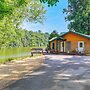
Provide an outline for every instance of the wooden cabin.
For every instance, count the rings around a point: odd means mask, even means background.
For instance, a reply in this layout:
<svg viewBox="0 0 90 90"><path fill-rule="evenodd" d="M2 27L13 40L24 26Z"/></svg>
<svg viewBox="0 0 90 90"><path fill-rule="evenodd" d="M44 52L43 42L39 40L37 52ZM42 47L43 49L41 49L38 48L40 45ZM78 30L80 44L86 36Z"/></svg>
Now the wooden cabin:
<svg viewBox="0 0 90 90"><path fill-rule="evenodd" d="M67 53L74 53L72 52L79 53L90 53L90 36L88 35L82 34L77 32L71 31L69 31L63 34L58 37L55 37L49 40L50 46L50 51L56 53L64 52Z"/></svg>

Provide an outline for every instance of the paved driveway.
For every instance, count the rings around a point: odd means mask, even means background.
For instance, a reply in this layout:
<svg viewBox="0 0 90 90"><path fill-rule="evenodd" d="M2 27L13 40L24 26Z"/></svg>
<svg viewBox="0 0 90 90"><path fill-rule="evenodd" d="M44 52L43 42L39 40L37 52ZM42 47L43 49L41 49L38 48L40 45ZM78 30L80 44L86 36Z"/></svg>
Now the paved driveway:
<svg viewBox="0 0 90 90"><path fill-rule="evenodd" d="M88 56L74 56L58 55L46 55L46 59L44 64L43 67L36 71L31 74L28 73L28 74L21 79L12 84L4 89L5 90L90 90L90 57Z"/></svg>

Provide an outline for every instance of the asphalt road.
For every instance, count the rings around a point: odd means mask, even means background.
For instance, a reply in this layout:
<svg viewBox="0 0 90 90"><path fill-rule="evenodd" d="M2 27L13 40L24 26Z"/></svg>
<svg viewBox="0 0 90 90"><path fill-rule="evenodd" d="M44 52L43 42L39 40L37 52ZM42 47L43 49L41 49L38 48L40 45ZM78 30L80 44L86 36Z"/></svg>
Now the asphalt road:
<svg viewBox="0 0 90 90"><path fill-rule="evenodd" d="M29 74L29 72L21 79L16 81L16 82L3 89L4 90L90 90L90 56L76 56L60 55L46 55L46 59L43 66L38 70L33 72L34 73Z"/></svg>

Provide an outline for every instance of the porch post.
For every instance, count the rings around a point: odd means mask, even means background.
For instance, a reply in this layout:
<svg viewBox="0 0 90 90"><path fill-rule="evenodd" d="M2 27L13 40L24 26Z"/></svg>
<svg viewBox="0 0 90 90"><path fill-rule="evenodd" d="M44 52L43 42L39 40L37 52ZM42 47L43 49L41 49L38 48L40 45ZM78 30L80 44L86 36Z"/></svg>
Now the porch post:
<svg viewBox="0 0 90 90"><path fill-rule="evenodd" d="M60 53L60 40L58 40L58 53Z"/></svg>
<svg viewBox="0 0 90 90"><path fill-rule="evenodd" d="M56 52L58 52L58 39L56 42Z"/></svg>
<svg viewBox="0 0 90 90"><path fill-rule="evenodd" d="M64 51L64 40L63 42L63 53Z"/></svg>

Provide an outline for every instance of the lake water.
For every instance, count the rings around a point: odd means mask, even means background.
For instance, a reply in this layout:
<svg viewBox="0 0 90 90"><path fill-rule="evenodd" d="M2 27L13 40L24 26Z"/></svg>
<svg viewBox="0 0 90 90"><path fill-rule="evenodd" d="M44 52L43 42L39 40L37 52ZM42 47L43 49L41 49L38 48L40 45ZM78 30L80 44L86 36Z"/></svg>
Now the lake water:
<svg viewBox="0 0 90 90"><path fill-rule="evenodd" d="M24 47L22 48L4 48L0 50L0 59L2 59L15 58L25 56L27 56L31 54L30 51L31 53L31 48L33 47Z"/></svg>

